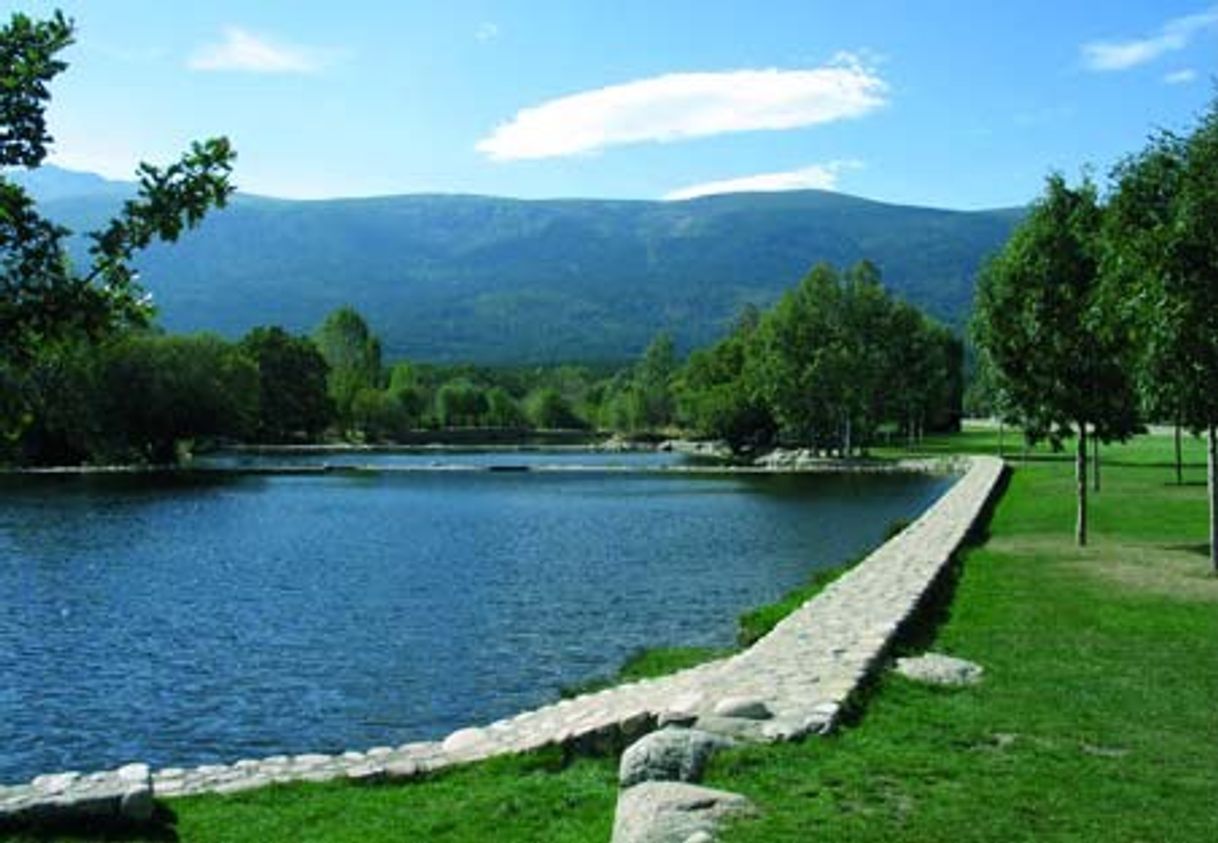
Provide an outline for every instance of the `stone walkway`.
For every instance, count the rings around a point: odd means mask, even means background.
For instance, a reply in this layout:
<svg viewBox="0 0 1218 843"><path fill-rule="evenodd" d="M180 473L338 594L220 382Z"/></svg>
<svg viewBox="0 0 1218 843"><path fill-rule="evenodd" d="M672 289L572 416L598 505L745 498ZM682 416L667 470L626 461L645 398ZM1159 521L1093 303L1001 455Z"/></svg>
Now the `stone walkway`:
<svg viewBox="0 0 1218 843"><path fill-rule="evenodd" d="M441 740L332 755L280 756L186 769L166 768L151 774L156 797L212 792L224 793L264 786L274 782L401 778L497 755L559 745L571 751L614 751L665 722L676 722L741 739L767 741L790 740L831 729L860 683L876 669L903 623L909 619L965 538L998 485L1004 466L999 458L973 456L960 480L915 522L779 624L771 633L742 653L661 678L646 680L563 701L484 726L462 729ZM71 808L73 789L104 774L81 776L72 773L40 777L28 785L0 788L0 820L38 813L50 802Z"/></svg>

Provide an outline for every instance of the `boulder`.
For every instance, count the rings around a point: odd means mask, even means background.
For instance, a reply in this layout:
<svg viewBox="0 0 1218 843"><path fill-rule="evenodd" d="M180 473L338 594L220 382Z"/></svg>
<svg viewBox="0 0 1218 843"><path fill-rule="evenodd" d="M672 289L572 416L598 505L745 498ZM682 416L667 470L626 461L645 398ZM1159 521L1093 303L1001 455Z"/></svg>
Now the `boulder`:
<svg viewBox="0 0 1218 843"><path fill-rule="evenodd" d="M767 720L773 716L771 711L763 700L751 697L731 696L720 700L714 707L714 714L723 717L730 717L754 720Z"/></svg>
<svg viewBox="0 0 1218 843"><path fill-rule="evenodd" d="M936 653L926 653L920 656L897 659L896 668L897 673L913 680L930 684L953 686L971 685L980 681L984 670L981 666L969 661Z"/></svg>
<svg viewBox="0 0 1218 843"><path fill-rule="evenodd" d="M716 828L725 817L751 812L752 804L740 795L681 782L652 781L641 783L619 793L611 843L687 843L691 840L713 840Z"/></svg>
<svg viewBox="0 0 1218 843"><path fill-rule="evenodd" d="M668 781L699 782L708 761L717 750L734 744L730 739L695 729L679 728L666 728L647 735L632 745L623 753L619 769L619 783L622 788L628 788L645 781Z"/></svg>

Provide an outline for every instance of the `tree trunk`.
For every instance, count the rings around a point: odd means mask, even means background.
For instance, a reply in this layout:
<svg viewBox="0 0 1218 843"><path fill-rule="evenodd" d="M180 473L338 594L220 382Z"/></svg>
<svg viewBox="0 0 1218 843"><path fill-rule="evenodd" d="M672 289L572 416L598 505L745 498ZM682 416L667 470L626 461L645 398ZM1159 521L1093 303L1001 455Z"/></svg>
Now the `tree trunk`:
<svg viewBox="0 0 1218 843"><path fill-rule="evenodd" d="M1218 427L1212 421L1209 427L1208 457L1207 464L1207 480L1210 514L1210 556L1213 573L1218 577L1218 500L1216 500L1216 475L1218 459Z"/></svg>
<svg viewBox="0 0 1218 843"><path fill-rule="evenodd" d="M1000 417L999 421L998 434L998 458L1004 458L1004 434L1005 426L1003 421Z"/></svg>
<svg viewBox="0 0 1218 843"><path fill-rule="evenodd" d="M1076 456L1077 516L1076 531L1076 541L1079 547L1087 545L1087 440L1086 425L1081 422L1078 426L1078 442Z"/></svg>
<svg viewBox="0 0 1218 843"><path fill-rule="evenodd" d="M1183 485L1182 456L1182 439L1181 424L1178 419L1175 424L1174 433L1176 481L1177 485Z"/></svg>
<svg viewBox="0 0 1218 843"><path fill-rule="evenodd" d="M1100 467L1101 463L1100 454L1100 441L1098 436L1093 431L1091 448L1092 448L1093 491L1097 493L1101 492L1101 480Z"/></svg>
<svg viewBox="0 0 1218 843"><path fill-rule="evenodd" d="M848 459L851 455L852 444L851 439L851 419L848 414L845 419L844 432L844 456Z"/></svg>

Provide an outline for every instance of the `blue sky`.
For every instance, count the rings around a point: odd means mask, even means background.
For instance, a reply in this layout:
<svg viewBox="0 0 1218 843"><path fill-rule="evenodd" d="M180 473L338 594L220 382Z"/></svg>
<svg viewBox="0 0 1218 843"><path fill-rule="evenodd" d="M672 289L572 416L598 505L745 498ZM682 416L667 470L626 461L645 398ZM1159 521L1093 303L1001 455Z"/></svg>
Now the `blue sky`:
<svg viewBox="0 0 1218 843"><path fill-rule="evenodd" d="M1102 176L1121 155L1137 150L1156 127L1187 129L1214 94L1218 65L1218 6L1211 0L1077 0L998 2L983 0L724 2L712 0L465 2L154 2L147 0L0 3L0 10L42 16L58 6L77 21L79 42L66 53L71 66L55 85L51 114L55 164L129 178L138 160L167 163L192 139L226 133L239 151L235 182L246 192L305 198L423 192L461 192L527 197L673 198L725 190L824 187L890 202L960 208L1010 206L1033 199L1051 168L1075 177L1088 162Z"/></svg>

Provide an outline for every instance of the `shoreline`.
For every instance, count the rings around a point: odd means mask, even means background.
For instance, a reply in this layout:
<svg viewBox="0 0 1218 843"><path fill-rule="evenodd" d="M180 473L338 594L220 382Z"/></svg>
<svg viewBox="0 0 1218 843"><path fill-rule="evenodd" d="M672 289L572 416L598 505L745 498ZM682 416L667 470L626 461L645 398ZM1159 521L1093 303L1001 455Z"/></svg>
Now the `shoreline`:
<svg viewBox="0 0 1218 843"><path fill-rule="evenodd" d="M518 714L487 726L459 729L443 739L331 755L313 754L244 759L233 764L151 770L145 764L85 775L72 772L39 776L27 785L0 786L0 820L52 808L70 813L78 800L96 800L97 789L131 786L130 778L138 772L149 797L246 790L276 782L405 778L498 755L557 745L577 752L617 745L652 729L668 712L707 721L704 725L744 730L736 736L748 740L795 740L806 734L828 731L921 596L965 536L1001 476L1000 460L968 458L893 461L904 470L924 470L928 464L957 467L966 462L970 469L910 527L875 550L861 563L801 607L754 645L735 655L655 679L630 683ZM808 661L806 627L825 624L829 639L847 632L840 625L874 612L860 613L854 603L881 600L881 616L837 642L821 642L830 649ZM767 689L773 720L735 723L720 712L722 700ZM919 559L914 571L897 578L907 583L896 603L876 579L898 575L891 563L912 553ZM821 689L816 700L804 700L808 681ZM753 473L794 473L789 469L762 468ZM925 543L930 555L918 550Z"/></svg>

